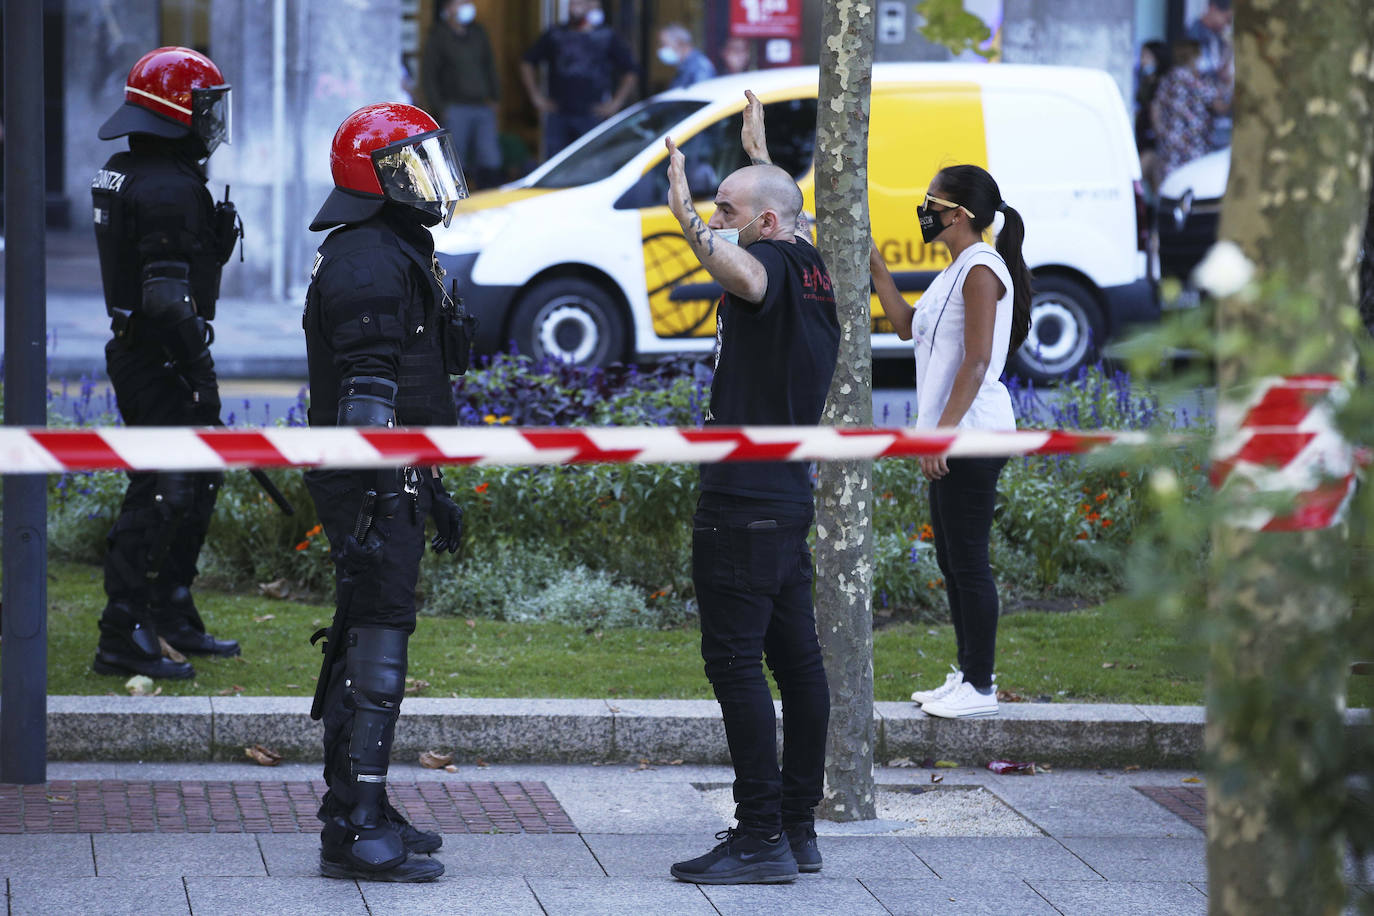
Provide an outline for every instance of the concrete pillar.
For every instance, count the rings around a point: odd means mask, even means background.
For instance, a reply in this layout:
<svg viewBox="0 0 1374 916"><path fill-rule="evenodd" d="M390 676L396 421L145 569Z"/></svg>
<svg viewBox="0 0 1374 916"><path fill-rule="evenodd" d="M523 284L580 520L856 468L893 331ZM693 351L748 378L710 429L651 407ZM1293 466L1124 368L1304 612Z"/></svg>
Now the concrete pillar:
<svg viewBox="0 0 1374 916"><path fill-rule="evenodd" d="M211 161L212 188L218 198L227 182L245 223L245 262L224 271L223 295L262 299L300 299L320 236L308 231L308 222L333 186L329 168L329 145L340 122L356 108L377 101L401 101L402 0L211 0L211 54L234 87L234 143L217 151Z"/></svg>
<svg viewBox="0 0 1374 916"><path fill-rule="evenodd" d="M101 141L96 137L100 124L123 103L125 82L131 66L145 53L158 46L160 26L159 0L128 0L116 4L103 0L65 0L64 38L64 66L65 192L71 207L73 230L90 232L92 207L89 185L94 174L112 154L127 147L127 140Z"/></svg>
<svg viewBox="0 0 1374 916"><path fill-rule="evenodd" d="M1135 0L1005 0L1004 14L1003 59L1006 63L1028 63L1091 67L1108 71L1116 81L1129 108L1133 94Z"/></svg>

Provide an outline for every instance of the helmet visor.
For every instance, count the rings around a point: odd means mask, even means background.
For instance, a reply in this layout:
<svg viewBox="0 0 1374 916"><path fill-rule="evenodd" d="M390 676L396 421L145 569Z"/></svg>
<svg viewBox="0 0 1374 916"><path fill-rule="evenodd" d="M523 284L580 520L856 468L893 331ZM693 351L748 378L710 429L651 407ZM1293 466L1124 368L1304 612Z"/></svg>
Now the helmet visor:
<svg viewBox="0 0 1374 916"><path fill-rule="evenodd" d="M213 87L192 89L191 130L203 140L208 152L212 153L221 143L227 144L232 142L232 119L231 88L227 85Z"/></svg>
<svg viewBox="0 0 1374 916"><path fill-rule="evenodd" d="M441 130L419 135L374 151L372 155L379 182L386 197L395 202L412 206L439 217L448 227L458 201L469 196L466 182L449 131Z"/></svg>

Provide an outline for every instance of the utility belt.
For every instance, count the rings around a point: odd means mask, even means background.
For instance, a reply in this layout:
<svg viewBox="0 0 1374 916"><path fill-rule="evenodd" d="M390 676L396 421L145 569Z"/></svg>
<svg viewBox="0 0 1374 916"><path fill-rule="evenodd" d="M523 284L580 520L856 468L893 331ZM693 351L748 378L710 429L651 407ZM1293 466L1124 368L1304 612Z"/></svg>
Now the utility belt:
<svg viewBox="0 0 1374 916"><path fill-rule="evenodd" d="M159 344L156 333L156 325L141 319L131 310L112 307L107 310L110 316L110 327L115 338L132 345L145 344ZM207 320L197 318L197 323L202 327L206 347L214 343L213 325Z"/></svg>

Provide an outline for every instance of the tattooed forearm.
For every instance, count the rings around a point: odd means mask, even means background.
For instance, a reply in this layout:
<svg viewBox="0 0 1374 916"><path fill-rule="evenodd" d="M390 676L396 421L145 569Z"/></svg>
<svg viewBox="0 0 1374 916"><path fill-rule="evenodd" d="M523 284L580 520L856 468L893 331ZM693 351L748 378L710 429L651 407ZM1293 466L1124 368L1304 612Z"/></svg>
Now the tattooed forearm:
<svg viewBox="0 0 1374 916"><path fill-rule="evenodd" d="M705 247L708 256L714 254L715 233L702 222L699 215L693 212L688 228L692 232L694 239L694 246L699 249Z"/></svg>
<svg viewBox="0 0 1374 916"><path fill-rule="evenodd" d="M756 166L763 165L772 165L771 160L765 156L765 157L756 156L751 158L751 164Z"/></svg>

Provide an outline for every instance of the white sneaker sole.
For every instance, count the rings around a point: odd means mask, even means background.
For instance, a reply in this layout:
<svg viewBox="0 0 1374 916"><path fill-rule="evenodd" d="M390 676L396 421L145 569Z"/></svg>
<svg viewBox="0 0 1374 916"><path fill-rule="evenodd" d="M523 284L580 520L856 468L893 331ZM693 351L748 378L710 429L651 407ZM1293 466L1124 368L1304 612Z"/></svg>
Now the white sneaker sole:
<svg viewBox="0 0 1374 916"><path fill-rule="evenodd" d="M949 719L976 718L994 717L998 715L999 711L996 707L991 708L983 707L967 710L939 710L938 703L934 709L929 706L922 706L923 712L930 716Z"/></svg>

